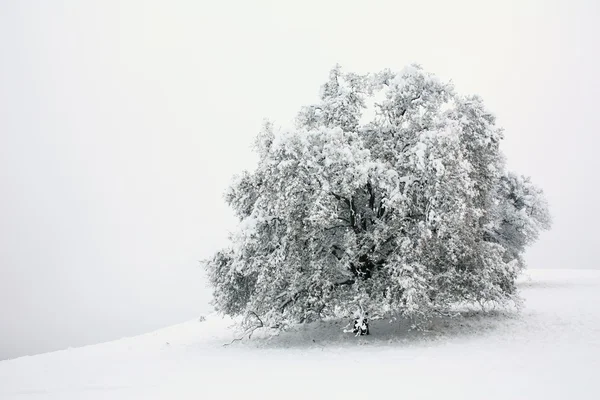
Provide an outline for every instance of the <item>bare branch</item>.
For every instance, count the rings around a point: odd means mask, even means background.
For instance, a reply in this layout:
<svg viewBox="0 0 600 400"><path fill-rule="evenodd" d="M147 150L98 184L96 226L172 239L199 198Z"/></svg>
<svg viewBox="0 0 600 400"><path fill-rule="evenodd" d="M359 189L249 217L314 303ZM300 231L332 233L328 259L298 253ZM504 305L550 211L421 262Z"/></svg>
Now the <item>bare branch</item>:
<svg viewBox="0 0 600 400"><path fill-rule="evenodd" d="M245 331L243 335L242 336L238 338L234 338L231 342L223 344L223 347L226 347L234 343L234 342L243 340L244 337L249 334L248 338L250 339L253 332L257 329L261 327L263 327L259 325L257 325Z"/></svg>
<svg viewBox="0 0 600 400"><path fill-rule="evenodd" d="M249 311L248 314L254 316L258 321L260 323L249 328L238 338L234 338L231 342L224 344L223 343L223 347L229 346L230 345L237 341L241 341L247 335L248 335L248 339L250 339L255 330L256 330L265 326L262 320L258 315L257 313L253 311Z"/></svg>

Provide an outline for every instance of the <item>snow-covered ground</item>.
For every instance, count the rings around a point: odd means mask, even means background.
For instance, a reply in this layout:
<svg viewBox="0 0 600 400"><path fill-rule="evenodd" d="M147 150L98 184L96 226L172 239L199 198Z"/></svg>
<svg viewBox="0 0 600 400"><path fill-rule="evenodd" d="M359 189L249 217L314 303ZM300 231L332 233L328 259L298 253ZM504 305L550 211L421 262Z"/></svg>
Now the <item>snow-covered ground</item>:
<svg viewBox="0 0 600 400"><path fill-rule="evenodd" d="M428 332L408 332L403 324L375 321L371 326L371 336L358 338L342 332L340 322L312 324L267 340L260 337L222 347L236 335L229 327L230 321L211 316L204 322L192 321L148 334L107 343L0 362L0 399L152 399L253 398L378 398L385 395L400 399L600 399L600 271L582 270L532 270L520 281L525 307L519 315L508 312L484 316L478 313L465 317L437 321Z"/></svg>

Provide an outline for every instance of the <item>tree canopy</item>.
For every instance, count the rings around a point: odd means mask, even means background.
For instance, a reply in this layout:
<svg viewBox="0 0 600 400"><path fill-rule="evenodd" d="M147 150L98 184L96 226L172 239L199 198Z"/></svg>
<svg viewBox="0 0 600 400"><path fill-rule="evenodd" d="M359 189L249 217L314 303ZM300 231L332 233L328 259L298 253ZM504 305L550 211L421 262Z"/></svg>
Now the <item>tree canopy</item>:
<svg viewBox="0 0 600 400"><path fill-rule="evenodd" d="M256 169L236 177L224 197L239 219L239 229L231 235L230 244L206 262L217 311L234 316L252 314L268 325L283 328L293 323L315 320L327 316L346 316L360 305L378 314L398 314L409 317L426 317L458 302L503 303L516 297L515 278L524 267L523 252L551 222L543 192L528 179L508 171L499 146L504 134L479 97L458 95L451 83L443 82L417 65L411 65L398 72L387 70L372 74L346 73L337 65L321 89L319 104L302 107L292 129L275 129L272 123L266 123L254 142L259 159Z"/></svg>

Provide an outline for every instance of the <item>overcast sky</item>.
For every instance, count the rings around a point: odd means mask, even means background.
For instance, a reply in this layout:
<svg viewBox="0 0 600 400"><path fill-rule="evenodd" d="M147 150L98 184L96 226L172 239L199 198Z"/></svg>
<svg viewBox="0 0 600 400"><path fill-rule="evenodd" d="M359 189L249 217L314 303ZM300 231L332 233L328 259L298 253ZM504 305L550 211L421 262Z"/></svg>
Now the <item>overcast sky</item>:
<svg viewBox="0 0 600 400"><path fill-rule="evenodd" d="M0 3L0 359L109 340L188 320L209 311L209 293L198 263L222 245L235 222L221 196L232 174L253 164L250 143L265 117L284 123L293 118L300 106L315 101L330 68L339 61L346 69L361 72L396 69L416 61L445 80L452 79L460 93L480 94L506 131L503 146L510 169L530 176L545 190L556 223L526 255L530 268L598 268L598 193L600 115L599 111L599 1L364 1L272 1L118 1L5 1Z"/></svg>

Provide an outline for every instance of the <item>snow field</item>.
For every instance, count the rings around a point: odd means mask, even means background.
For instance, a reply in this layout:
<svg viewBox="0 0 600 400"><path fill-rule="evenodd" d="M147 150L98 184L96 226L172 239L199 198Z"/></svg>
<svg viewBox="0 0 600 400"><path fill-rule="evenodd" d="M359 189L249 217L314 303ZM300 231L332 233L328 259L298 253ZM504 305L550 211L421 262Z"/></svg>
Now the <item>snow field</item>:
<svg viewBox="0 0 600 400"><path fill-rule="evenodd" d="M231 321L212 315L203 322L195 320L136 337L90 346L0 362L0 399L189 399L212 398L344 398L389 396L404 399L599 399L600 392L600 271L582 270L531 270L519 282L525 303L520 315L509 311L488 314L471 313L463 317L437 320L427 332L407 331L407 322L372 321L371 335L357 338L341 331L346 321L330 321L302 326L270 339L258 332L250 342L246 340L223 347L237 335L230 327Z"/></svg>

